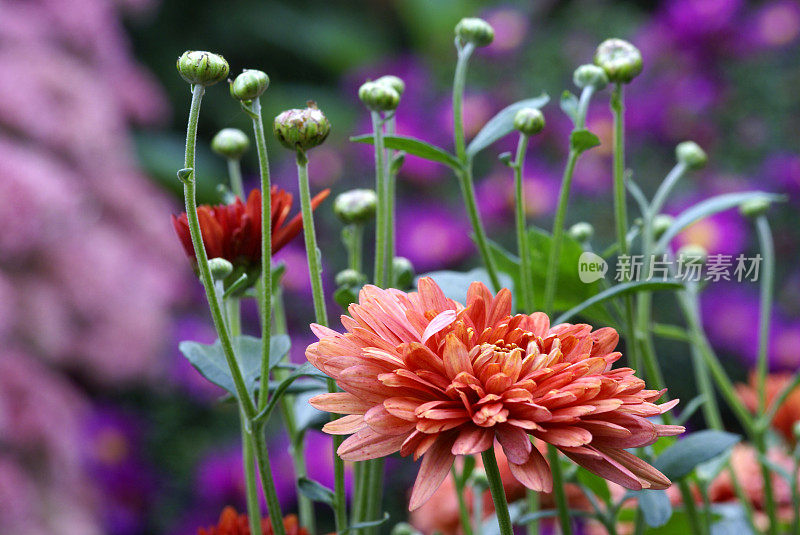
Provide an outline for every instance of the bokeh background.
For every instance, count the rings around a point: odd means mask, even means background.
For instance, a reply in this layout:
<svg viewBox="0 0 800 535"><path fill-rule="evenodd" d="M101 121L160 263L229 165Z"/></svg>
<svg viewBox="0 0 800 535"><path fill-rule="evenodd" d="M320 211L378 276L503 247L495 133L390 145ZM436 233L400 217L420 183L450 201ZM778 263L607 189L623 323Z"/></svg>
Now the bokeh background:
<svg viewBox="0 0 800 535"><path fill-rule="evenodd" d="M473 58L466 101L466 129L470 135L505 104L546 91L556 99L544 110L549 126L530 148L525 174L529 216L534 223L550 229L570 125L555 103L577 65L589 61L597 42L612 35L631 39L644 53L645 71L628 90L629 163L636 179L650 194L672 165L674 144L692 138L708 150L712 165L685 181L667 210L673 213L710 194L757 188L789 194L789 202L773 210L779 275L770 356L772 369L796 369L800 363L800 270L798 266L800 159L797 154L800 111L800 2L789 0L548 1L406 0L355 1L0 0L0 419L0 533L12 535L187 535L215 519L225 504L243 505L243 486L235 409L217 404L221 391L204 381L177 353L179 340L212 341L213 334L200 289L170 225L169 214L181 211L176 169L180 168L190 90L175 72L175 58L187 48L223 52L235 73L248 66L268 71L273 83L263 99L266 118L314 98L334 123L329 142L311 152L311 188L338 191L373 183L370 150L349 144L348 136L368 131L368 117L355 94L364 79L390 73L401 76L408 86L397 114L399 132L449 147L452 129L448 93L454 66L452 27L462 16L479 15L493 23L498 38ZM399 177L398 250L421 271L473 267L476 260L456 182L446 168L408 157ZM703 311L709 334L735 378L744 380L756 354L757 286L751 283L714 283L703 295ZM579 160L568 223L587 220L596 227L598 247L612 242L610 151L610 117L604 92L591 108L587 126L605 142ZM208 141L219 128L234 126L249 132L249 121L221 84L210 89L201 114L199 167L202 202L218 202L217 183L225 181L224 163L209 152ZM512 219L512 178L494 156L511 148L511 139L498 143L477 162L477 187L483 216L492 237L505 242ZM283 249L294 359L302 359L312 313L301 241ZM703 244L711 253L755 253L751 226L733 210L696 225L678 240ZM334 274L346 265L330 200L317 211L329 295ZM685 346L665 344L660 349L670 385L679 397L692 396ZM282 435L272 438L280 494L287 510L293 509L293 482ZM308 458L313 478L329 482L329 440L314 430L309 435ZM275 182L294 193L297 185L291 156L269 138ZM402 518L406 489L416 472L399 464L386 497L395 519ZM249 186L254 185L255 154L243 160ZM679 321L667 302L658 308L660 321Z"/></svg>

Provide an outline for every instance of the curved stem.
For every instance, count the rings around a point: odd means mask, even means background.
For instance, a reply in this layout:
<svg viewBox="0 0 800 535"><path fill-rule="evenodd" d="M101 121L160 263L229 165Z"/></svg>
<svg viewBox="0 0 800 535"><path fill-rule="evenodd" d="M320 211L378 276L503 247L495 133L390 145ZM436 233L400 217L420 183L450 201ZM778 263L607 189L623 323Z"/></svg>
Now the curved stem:
<svg viewBox="0 0 800 535"><path fill-rule="evenodd" d="M492 498L494 503L496 515L498 522L500 535L513 535L513 530L507 501L493 447L491 447L481 453L484 467L487 477Z"/></svg>
<svg viewBox="0 0 800 535"><path fill-rule="evenodd" d="M563 535L572 535L572 528L565 488L564 480L557 448L549 444L547 446L548 454L548 458L553 479L553 489L554 497L557 507L561 531Z"/></svg>
<svg viewBox="0 0 800 535"><path fill-rule="evenodd" d="M463 162L467 160L466 153L466 143L463 122L463 100L466 81L466 76L469 59L474 51L475 47L473 43L468 43L458 49L458 54L454 78L452 97L452 101L454 128L454 142L457 158Z"/></svg>
<svg viewBox="0 0 800 535"><path fill-rule="evenodd" d="M658 214L670 193L679 180L683 177L687 170L686 164L679 161L661 183L654 196L648 208L649 215L651 218Z"/></svg>
<svg viewBox="0 0 800 535"><path fill-rule="evenodd" d="M243 185L240 160L229 158L227 160L227 165L231 189L233 194L243 200L244 200Z"/></svg>
<svg viewBox="0 0 800 535"><path fill-rule="evenodd" d="M515 160L513 165L515 192L515 216L518 254L520 259L521 304L524 311L528 313L532 312L535 308L534 298L532 285L527 232L523 178L524 161L529 139L525 134L520 134Z"/></svg>
<svg viewBox="0 0 800 535"><path fill-rule="evenodd" d="M472 177L472 166L471 161L466 163L463 170L458 173L459 182L462 192L468 214L475 236L476 241L494 291L499 291L502 287L489 249L487 236L479 215Z"/></svg>

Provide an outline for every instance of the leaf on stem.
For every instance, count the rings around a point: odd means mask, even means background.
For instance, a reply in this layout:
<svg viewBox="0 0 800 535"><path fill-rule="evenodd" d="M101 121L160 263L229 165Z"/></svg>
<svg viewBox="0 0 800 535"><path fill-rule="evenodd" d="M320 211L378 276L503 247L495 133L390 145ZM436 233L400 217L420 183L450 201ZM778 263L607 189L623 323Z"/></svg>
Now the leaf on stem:
<svg viewBox="0 0 800 535"><path fill-rule="evenodd" d="M565 312L554 320L553 324L559 324L567 321L587 308L601 303L612 298L631 293L642 291L667 290L678 290L683 289L684 285L682 283L673 281L630 281L632 282L621 283L611 287L593 296Z"/></svg>
<svg viewBox="0 0 800 535"><path fill-rule="evenodd" d="M632 493L638 500L638 506L643 516L645 523L651 527L660 527L666 524L670 519L672 515L672 508L669 497L664 490L660 490L646 489L648 490L636 491Z"/></svg>
<svg viewBox="0 0 800 535"><path fill-rule="evenodd" d="M384 136L385 148L401 151L428 160L440 163L448 166L458 171L461 169L461 164L457 158L452 154L441 148L419 139L406 136L392 135ZM351 142L374 144L374 138L372 134L365 134L349 138Z"/></svg>
<svg viewBox="0 0 800 535"><path fill-rule="evenodd" d="M300 477L297 481L297 485L298 491L310 500L316 502L324 503L331 506L333 505L334 495L334 491L318 482L306 477Z"/></svg>
<svg viewBox="0 0 800 535"><path fill-rule="evenodd" d="M598 137L587 129L582 129L573 131L570 136L570 142L571 148L579 153L581 153L592 148L600 145L601 143Z"/></svg>
<svg viewBox="0 0 800 535"><path fill-rule="evenodd" d="M712 459L725 452L741 440L741 436L735 434L717 430L702 430L688 435L671 446L659 455L652 465L673 481L684 477L691 473L698 464Z"/></svg>
<svg viewBox="0 0 800 535"><path fill-rule="evenodd" d="M560 108L571 120L574 125L576 123L579 104L579 100L574 94L567 90L562 93L560 100Z"/></svg>
<svg viewBox="0 0 800 535"><path fill-rule="evenodd" d="M467 156L471 159L479 152L514 130L513 122L516 114L521 108L540 108L547 104L549 100L549 96L544 93L537 97L519 101L508 106L499 112L487 122L469 144L466 149Z"/></svg>

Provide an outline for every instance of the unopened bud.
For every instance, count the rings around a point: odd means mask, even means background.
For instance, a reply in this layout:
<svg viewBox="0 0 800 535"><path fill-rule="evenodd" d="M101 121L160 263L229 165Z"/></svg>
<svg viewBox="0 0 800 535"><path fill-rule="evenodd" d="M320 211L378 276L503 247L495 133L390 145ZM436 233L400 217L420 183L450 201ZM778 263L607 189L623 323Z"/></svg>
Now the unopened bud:
<svg viewBox="0 0 800 535"><path fill-rule="evenodd" d="M393 270L395 281L395 286L400 289L410 288L412 286L415 273L414 267L410 260L404 257L395 257L393 260Z"/></svg>
<svg viewBox="0 0 800 535"><path fill-rule="evenodd" d="M676 158L679 162L684 164L690 169L699 169L704 167L707 163L707 156L704 150L699 145L692 141L686 141L676 145Z"/></svg>
<svg viewBox="0 0 800 535"><path fill-rule="evenodd" d="M243 101L250 101L255 99L265 92L269 85L270 80L267 74L259 70L247 69L240 73L230 85L230 93L233 98Z"/></svg>
<svg viewBox="0 0 800 535"><path fill-rule="evenodd" d="M366 281L366 277L361 273L352 269L346 269L337 273L335 280L336 285L340 287L345 287L354 288L363 285Z"/></svg>
<svg viewBox="0 0 800 535"><path fill-rule="evenodd" d="M707 250L703 247L697 244L688 244L681 247L676 254L677 258L683 263L689 263L704 264L708 256Z"/></svg>
<svg viewBox="0 0 800 535"><path fill-rule="evenodd" d="M599 91L606 87L609 81L605 71L599 66L591 64L580 65L574 72L573 79L576 86L580 88L590 87L594 87L595 90Z"/></svg>
<svg viewBox="0 0 800 535"><path fill-rule="evenodd" d="M540 109L527 107L519 110L514 117L513 125L516 130L527 136L532 136L537 134L542 131L545 125L545 119Z"/></svg>
<svg viewBox="0 0 800 535"><path fill-rule="evenodd" d="M674 221L673 217L667 214L658 214L653 218L652 225L652 231L655 239L659 239L672 225Z"/></svg>
<svg viewBox="0 0 800 535"><path fill-rule="evenodd" d="M420 535L422 534L411 525L404 522L402 522L395 525L391 530L390 535Z"/></svg>
<svg viewBox="0 0 800 535"><path fill-rule="evenodd" d="M275 135L281 144L290 149L305 151L321 144L327 137L330 132L330 122L318 108L314 102L309 102L307 108L301 109L293 109L282 112L275 118L273 127Z"/></svg>
<svg viewBox="0 0 800 535"><path fill-rule="evenodd" d="M209 266L212 277L214 280L219 281L223 280L229 276L233 270L233 264L226 259L217 257L218 258L213 258L208 261Z"/></svg>
<svg viewBox="0 0 800 535"><path fill-rule="evenodd" d="M580 243L585 243L591 240L594 234L594 228L589 222L578 222L571 226L568 231L569 236Z"/></svg>
<svg viewBox="0 0 800 535"><path fill-rule="evenodd" d="M349 224L354 223L364 223L372 219L375 214L377 202L377 197L374 191L369 189L354 189L342 193L337 196L334 202L334 212L339 219L345 223Z"/></svg>
<svg viewBox="0 0 800 535"><path fill-rule="evenodd" d="M478 18L462 18L455 27L455 34L462 44L471 43L478 47L488 46L494 39L494 31L491 25L485 20Z"/></svg>
<svg viewBox="0 0 800 535"><path fill-rule="evenodd" d="M214 152L226 158L236 160L240 159L243 154L249 147L249 139L243 131L235 128L226 128L221 130L212 138L211 147Z"/></svg>
<svg viewBox="0 0 800 535"><path fill-rule="evenodd" d="M375 82L387 85L395 90L401 97L405 90L405 85L404 81L400 78L396 76L392 75L385 75L378 78Z"/></svg>
<svg viewBox="0 0 800 535"><path fill-rule="evenodd" d="M771 201L765 198L755 198L742 203L740 207L740 213L744 216L750 218L756 218L766 213L771 205Z"/></svg>
<svg viewBox="0 0 800 535"><path fill-rule="evenodd" d="M365 105L369 109L373 111L391 111L396 109L399 104L400 96L398 92L390 85L373 81L367 81L359 89L358 94L359 98Z"/></svg>
<svg viewBox="0 0 800 535"><path fill-rule="evenodd" d="M600 44L597 49L594 58L594 63L603 69L608 77L609 81L616 83L629 83L641 72L643 66L641 53L634 45L627 41L620 39L608 39Z"/></svg>
<svg viewBox="0 0 800 535"><path fill-rule="evenodd" d="M229 73L229 67L227 61L220 55L204 51L186 51L177 59L177 68L182 78L189 83L195 85L209 86L226 79Z"/></svg>

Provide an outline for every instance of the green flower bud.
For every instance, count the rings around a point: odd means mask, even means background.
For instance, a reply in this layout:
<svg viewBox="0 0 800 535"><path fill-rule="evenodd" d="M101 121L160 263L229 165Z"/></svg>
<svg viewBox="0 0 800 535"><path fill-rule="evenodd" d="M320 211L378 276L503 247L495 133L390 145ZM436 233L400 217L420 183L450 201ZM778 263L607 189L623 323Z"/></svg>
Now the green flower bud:
<svg viewBox="0 0 800 535"><path fill-rule="evenodd" d="M393 260L393 270L396 288L403 289L409 288L412 286L415 273L414 267L410 260L404 257L395 257Z"/></svg>
<svg viewBox="0 0 800 535"><path fill-rule="evenodd" d="M230 93L233 98L243 101L249 101L257 98L266 91L270 82L268 75L261 70L247 69L240 73L230 85Z"/></svg>
<svg viewBox="0 0 800 535"><path fill-rule="evenodd" d="M340 194L336 198L334 202L334 212L339 219L345 223L349 224L354 223L364 223L372 219L375 214L377 202L377 197L374 191L369 189L354 189Z"/></svg>
<svg viewBox="0 0 800 535"><path fill-rule="evenodd" d="M545 120L543 114L539 109L526 107L521 109L515 114L513 124L514 128L526 136L532 136L537 134L542 131L545 125Z"/></svg>
<svg viewBox="0 0 800 535"><path fill-rule="evenodd" d="M480 489L485 489L489 488L489 484L488 477L485 471L481 468L475 468L470 476L468 480L468 484L473 487Z"/></svg>
<svg viewBox="0 0 800 535"><path fill-rule="evenodd" d="M477 47L482 47L490 45L494 38L494 31L490 24L484 20L479 18L462 18L455 27L455 34L462 44L472 43Z"/></svg>
<svg viewBox="0 0 800 535"><path fill-rule="evenodd" d="M568 231L569 236L580 243L586 243L592 239L594 232L593 226L587 222L578 222L571 226Z"/></svg>
<svg viewBox="0 0 800 535"><path fill-rule="evenodd" d="M652 229L655 239L659 239L670 227L674 223L674 218L667 214L658 214L653 218L652 225Z"/></svg>
<svg viewBox="0 0 800 535"><path fill-rule="evenodd" d="M401 97L405 90L405 85L404 81L400 78L396 76L392 75L384 75L374 81L386 85L387 85L395 90Z"/></svg>
<svg viewBox="0 0 800 535"><path fill-rule="evenodd" d="M771 205L771 201L765 198L756 198L743 202L740 207L740 213L744 216L750 218L756 218L766 213Z"/></svg>
<svg viewBox="0 0 800 535"><path fill-rule="evenodd" d="M684 263L699 263L704 264L708 256L707 250L702 246L695 244L688 244L681 247L676 254L677 258Z"/></svg>
<svg viewBox="0 0 800 535"><path fill-rule="evenodd" d="M208 261L211 274L213 279L219 281L223 280L231 274L233 270L233 266L231 262L223 258L213 258Z"/></svg>
<svg viewBox="0 0 800 535"><path fill-rule="evenodd" d="M579 88L592 87L596 90L599 91L605 88L609 81L605 71L599 66L591 64L580 65L574 72L573 77L574 84Z"/></svg>
<svg viewBox="0 0 800 535"><path fill-rule="evenodd" d="M391 86L387 84L372 81L368 81L359 88L358 95L361 101L372 111L391 111L396 109L399 103L400 97L399 93Z"/></svg>
<svg viewBox="0 0 800 535"><path fill-rule="evenodd" d="M411 525L404 522L402 522L395 525L391 530L390 535L420 535L422 534Z"/></svg>
<svg viewBox="0 0 800 535"><path fill-rule="evenodd" d="M186 51L177 59L177 68L182 78L190 84L197 85L209 86L226 79L229 73L229 67L227 62L222 56L208 52L202 51Z"/></svg>
<svg viewBox="0 0 800 535"><path fill-rule="evenodd" d="M345 287L354 288L363 285L366 281L366 277L361 273L352 269L345 269L336 274L335 281L336 285L340 287Z"/></svg>
<svg viewBox="0 0 800 535"><path fill-rule="evenodd" d="M707 163L707 155L703 149L693 141L686 141L676 145L676 158L679 162L684 164L690 169L699 169L704 167Z"/></svg>
<svg viewBox="0 0 800 535"><path fill-rule="evenodd" d="M249 139L243 131L235 128L226 128L221 130L212 138L211 147L214 152L226 158L236 160L240 159L243 154L249 147Z"/></svg>
<svg viewBox="0 0 800 535"><path fill-rule="evenodd" d="M281 144L290 149L305 151L319 145L324 142L330 132L330 122L318 108L313 101L309 101L306 109L291 109L283 112L275 118L273 127L274 133Z"/></svg>
<svg viewBox="0 0 800 535"><path fill-rule="evenodd" d="M643 66L641 53L634 45L627 41L619 39L608 39L600 44L597 49L594 58L594 63L603 69L611 82L618 83L629 83L641 72Z"/></svg>

